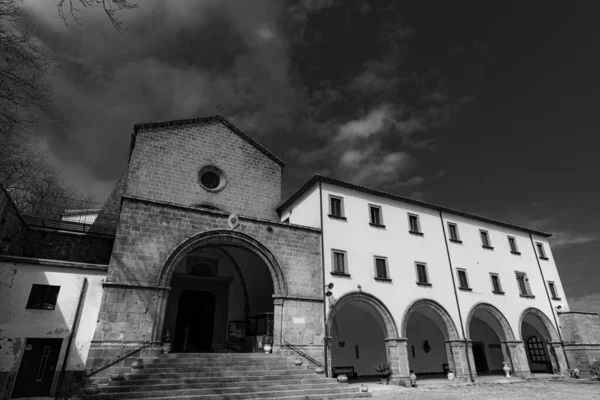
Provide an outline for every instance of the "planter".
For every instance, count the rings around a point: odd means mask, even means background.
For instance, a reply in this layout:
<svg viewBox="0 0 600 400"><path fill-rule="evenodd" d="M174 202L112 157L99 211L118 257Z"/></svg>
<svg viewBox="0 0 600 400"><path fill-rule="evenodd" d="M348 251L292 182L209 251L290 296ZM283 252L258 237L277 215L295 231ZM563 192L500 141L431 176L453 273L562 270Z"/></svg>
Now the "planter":
<svg viewBox="0 0 600 400"><path fill-rule="evenodd" d="M364 384L361 384L360 388L360 392L368 392L368 386Z"/></svg>
<svg viewBox="0 0 600 400"><path fill-rule="evenodd" d="M125 380L125 378L123 374L119 373L113 373L115 374L110 374L110 377L111 381L121 381Z"/></svg>
<svg viewBox="0 0 600 400"><path fill-rule="evenodd" d="M449 381L453 381L455 378L455 376L453 372L449 372L447 375L447 377Z"/></svg>
<svg viewBox="0 0 600 400"><path fill-rule="evenodd" d="M388 383L388 379L386 378L379 378L381 379L381 383L382 385L386 385Z"/></svg>
<svg viewBox="0 0 600 400"><path fill-rule="evenodd" d="M294 364L297 366L301 366L303 364L303 360L299 357L298 357L294 360Z"/></svg>
<svg viewBox="0 0 600 400"><path fill-rule="evenodd" d="M323 374L325 370L323 367L317 367L316 369L315 367L315 372L318 374Z"/></svg>
<svg viewBox="0 0 600 400"><path fill-rule="evenodd" d="M92 395L100 393L99 392L99 388L98 390L97 384L91 384L93 385L88 385L83 388L83 392L87 395Z"/></svg>
<svg viewBox="0 0 600 400"><path fill-rule="evenodd" d="M413 373L415 372L411 372L410 377L410 382L412 387L417 387L417 378L416 374Z"/></svg>
<svg viewBox="0 0 600 400"><path fill-rule="evenodd" d="M506 375L506 376L504 377L509 378L511 377L509 373L511 369L510 368L508 365L508 362L503 362L504 365L503 368L502 368Z"/></svg>
<svg viewBox="0 0 600 400"><path fill-rule="evenodd" d="M344 374L341 374L337 376L337 381L341 383L346 383L348 381L348 377Z"/></svg>
<svg viewBox="0 0 600 400"><path fill-rule="evenodd" d="M131 368L135 370L145 369L144 368L143 360L141 359L139 359L132 362L134 363L131 364Z"/></svg>
<svg viewBox="0 0 600 400"><path fill-rule="evenodd" d="M163 343L162 348L162 350L163 354L167 354L171 352L172 347L171 343Z"/></svg>
<svg viewBox="0 0 600 400"><path fill-rule="evenodd" d="M269 344L265 344L263 347L264 352L266 353L270 353L272 349L272 346Z"/></svg>

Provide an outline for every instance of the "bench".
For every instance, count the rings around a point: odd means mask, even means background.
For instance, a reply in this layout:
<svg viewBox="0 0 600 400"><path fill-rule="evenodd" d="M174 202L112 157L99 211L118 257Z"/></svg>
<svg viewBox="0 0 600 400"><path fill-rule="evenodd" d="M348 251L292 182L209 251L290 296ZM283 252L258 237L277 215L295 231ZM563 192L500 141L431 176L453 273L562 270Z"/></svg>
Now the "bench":
<svg viewBox="0 0 600 400"><path fill-rule="evenodd" d="M332 367L333 378L334 377L335 379L338 375L345 374L350 379L355 379L357 378L357 374L354 370L354 366L341 366L339 367Z"/></svg>

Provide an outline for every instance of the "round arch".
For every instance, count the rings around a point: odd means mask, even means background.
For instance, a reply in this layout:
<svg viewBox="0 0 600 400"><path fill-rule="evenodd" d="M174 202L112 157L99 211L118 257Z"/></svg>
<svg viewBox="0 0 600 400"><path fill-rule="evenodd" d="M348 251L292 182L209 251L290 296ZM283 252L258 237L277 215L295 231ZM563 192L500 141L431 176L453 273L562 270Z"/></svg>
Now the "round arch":
<svg viewBox="0 0 600 400"><path fill-rule="evenodd" d="M209 230L192 236L182 242L173 249L166 259L157 279L157 286L170 287L170 281L175 268L180 261L191 252L202 247L223 245L237 247L251 251L261 258L268 268L273 282L274 296L279 297L283 297L287 296L287 286L282 269L278 262L271 252L261 243L252 237L241 232L230 230Z"/></svg>
<svg viewBox="0 0 600 400"><path fill-rule="evenodd" d="M508 321L504 315L497 308L490 304L486 303L478 303L472 307L468 314L466 321L466 336L470 341L470 328L472 319L477 311L482 311L487 313L493 316L500 325L501 329L501 332L496 332L501 342L502 341L514 341L515 337L512 329Z"/></svg>
<svg viewBox="0 0 600 400"><path fill-rule="evenodd" d="M438 303L429 299L419 299L410 304L405 312L402 323L401 333L403 338L407 337L408 322L412 314L420 310L424 310L431 311L440 317L445 326L446 330L441 329L445 340L459 340L460 338L454 322L446 310Z"/></svg>
<svg viewBox="0 0 600 400"><path fill-rule="evenodd" d="M522 333L523 322L528 315L532 315L538 318L540 322L544 325L549 335L552 342L559 342L560 338L557 331L555 327L545 313L535 308L528 308L523 311L519 320L519 335L522 341L524 339Z"/></svg>
<svg viewBox="0 0 600 400"><path fill-rule="evenodd" d="M385 328L386 339L394 339L398 338L398 329L393 317L387 307L376 297L365 292L353 291L345 294L336 301L327 318L326 329L327 336L330 336L331 331L336 314L345 304L355 301L361 302L369 305L377 312L384 322Z"/></svg>

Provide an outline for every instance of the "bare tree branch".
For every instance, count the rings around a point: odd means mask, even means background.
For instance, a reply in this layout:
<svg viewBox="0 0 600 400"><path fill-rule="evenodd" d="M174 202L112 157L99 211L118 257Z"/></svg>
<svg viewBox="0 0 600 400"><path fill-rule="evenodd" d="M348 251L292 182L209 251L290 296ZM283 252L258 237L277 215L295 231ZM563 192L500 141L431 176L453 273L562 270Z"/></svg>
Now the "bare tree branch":
<svg viewBox="0 0 600 400"><path fill-rule="evenodd" d="M67 23L68 16L65 13L65 8L68 8L68 12L74 21L79 24L82 18L80 15L80 11L77 7L78 4L85 8L101 6L111 22L114 28L120 32L124 30L122 23L117 19L116 14L117 11L134 9L139 7L139 4L132 3L128 0L59 0L58 4L57 4L59 16Z"/></svg>

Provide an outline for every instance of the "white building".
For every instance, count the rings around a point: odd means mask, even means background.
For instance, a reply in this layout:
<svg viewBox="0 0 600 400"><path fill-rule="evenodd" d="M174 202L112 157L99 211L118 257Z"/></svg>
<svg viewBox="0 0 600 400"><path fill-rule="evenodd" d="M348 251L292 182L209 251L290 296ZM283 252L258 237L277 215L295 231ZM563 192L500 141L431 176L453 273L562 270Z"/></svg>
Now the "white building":
<svg viewBox="0 0 600 400"><path fill-rule="evenodd" d="M322 229L324 280L334 284L326 318L331 338L331 367L353 366L358 375L371 375L374 363L387 360L384 341L392 341L399 347L400 367L413 370L417 375L441 374L449 368L461 376L499 372L509 359L517 375L529 376L531 372L557 372L567 369L557 322L556 310L568 311L568 305L548 241L549 234L316 175L279 208L282 221Z"/></svg>

